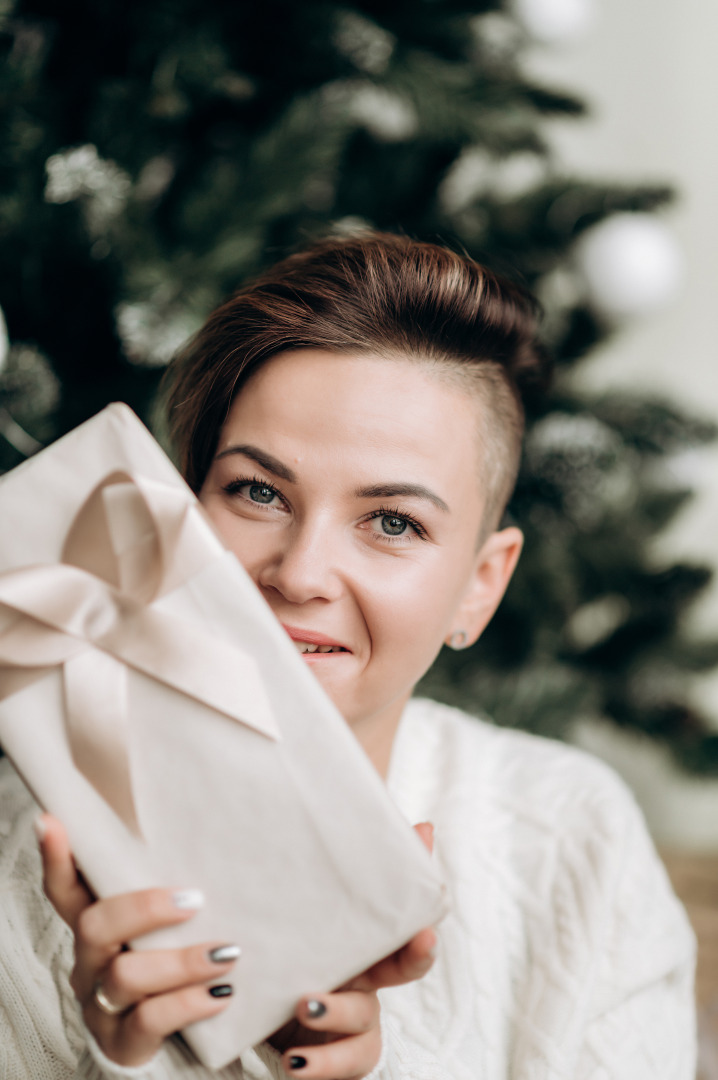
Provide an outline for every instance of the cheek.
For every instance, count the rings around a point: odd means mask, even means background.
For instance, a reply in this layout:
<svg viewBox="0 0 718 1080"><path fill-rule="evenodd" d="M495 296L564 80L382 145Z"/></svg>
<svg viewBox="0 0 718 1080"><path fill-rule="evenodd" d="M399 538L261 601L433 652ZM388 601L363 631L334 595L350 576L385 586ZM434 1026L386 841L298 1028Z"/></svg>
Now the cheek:
<svg viewBox="0 0 718 1080"><path fill-rule="evenodd" d="M248 523L227 509L222 500L200 493L200 499L207 514L227 549L235 555L253 579L258 571L257 564L264 546L260 541L258 534L260 530L248 528Z"/></svg>
<svg viewBox="0 0 718 1080"><path fill-rule="evenodd" d="M433 658L450 629L453 616L464 594L468 573L457 573L456 561L437 559L397 568L393 572L382 577L382 581L369 583L364 591L367 615L375 645L388 644L403 654L416 653ZM391 655L387 655L387 662L391 663Z"/></svg>

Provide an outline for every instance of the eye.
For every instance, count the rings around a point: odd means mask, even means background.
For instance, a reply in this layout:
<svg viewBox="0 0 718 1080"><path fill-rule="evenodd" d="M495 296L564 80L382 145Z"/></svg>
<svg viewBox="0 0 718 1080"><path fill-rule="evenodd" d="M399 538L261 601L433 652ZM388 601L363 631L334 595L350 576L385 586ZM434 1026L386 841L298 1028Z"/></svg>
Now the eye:
<svg viewBox="0 0 718 1080"><path fill-rule="evenodd" d="M404 534L409 527L409 522L404 518L397 515L389 514L383 514L371 520L379 527L375 531L381 530L386 536L398 536Z"/></svg>
<svg viewBox="0 0 718 1080"><path fill-rule="evenodd" d="M366 520L365 525L370 531L374 540L388 542L395 541L410 544L415 541L426 539L426 533L421 524L410 516L391 509L380 508Z"/></svg>
<svg viewBox="0 0 718 1080"><path fill-rule="evenodd" d="M247 497L252 501L266 505L271 503L276 495L274 489L266 485L253 483L242 486L247 488Z"/></svg>
<svg viewBox="0 0 718 1080"><path fill-rule="evenodd" d="M259 479L236 478L224 486L224 491L230 495L246 501L258 507L276 509L285 509L285 504L283 498L273 486Z"/></svg>

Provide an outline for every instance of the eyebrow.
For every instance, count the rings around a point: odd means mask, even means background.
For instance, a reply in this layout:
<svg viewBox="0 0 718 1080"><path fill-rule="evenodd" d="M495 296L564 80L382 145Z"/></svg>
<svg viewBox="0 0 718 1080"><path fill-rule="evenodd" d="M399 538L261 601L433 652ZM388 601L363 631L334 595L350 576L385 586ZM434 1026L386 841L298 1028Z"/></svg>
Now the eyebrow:
<svg viewBox="0 0 718 1080"><path fill-rule="evenodd" d="M427 500L443 512L450 513L450 509L446 502L424 485L404 482L389 482L360 488L355 491L355 497L364 499L403 497L413 497ZM240 455L248 458L270 473L291 483L297 483L297 475L278 459L267 452L249 444L237 444L229 447L217 454L215 460L219 460L232 455Z"/></svg>
<svg viewBox="0 0 718 1080"><path fill-rule="evenodd" d="M390 498L400 496L421 498L430 502L443 512L449 513L450 509L446 502L429 489L422 485L411 483L385 483L359 489L355 493L358 498Z"/></svg>
<svg viewBox="0 0 718 1080"><path fill-rule="evenodd" d="M249 444L231 445L216 455L215 461L231 455L242 455L252 460L262 468L276 476L291 483L297 483L296 474L279 460L269 453Z"/></svg>

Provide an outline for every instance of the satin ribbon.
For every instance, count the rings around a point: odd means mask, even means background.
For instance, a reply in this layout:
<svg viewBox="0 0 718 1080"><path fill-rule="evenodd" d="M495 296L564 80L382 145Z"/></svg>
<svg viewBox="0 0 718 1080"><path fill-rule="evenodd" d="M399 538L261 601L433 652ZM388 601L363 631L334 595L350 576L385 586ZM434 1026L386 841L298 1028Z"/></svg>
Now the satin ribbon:
<svg viewBox="0 0 718 1080"><path fill-rule="evenodd" d="M197 513L191 497L179 488L118 471L105 478L90 495L73 520L59 564L29 566L0 574L0 612L7 617L0 632L0 701L62 667L68 743L76 766L135 835L142 836L132 787L127 704L127 666L145 674L274 740L281 738L254 659L238 647L200 630L187 620L153 608L152 603L182 585L218 556L191 518Z"/></svg>

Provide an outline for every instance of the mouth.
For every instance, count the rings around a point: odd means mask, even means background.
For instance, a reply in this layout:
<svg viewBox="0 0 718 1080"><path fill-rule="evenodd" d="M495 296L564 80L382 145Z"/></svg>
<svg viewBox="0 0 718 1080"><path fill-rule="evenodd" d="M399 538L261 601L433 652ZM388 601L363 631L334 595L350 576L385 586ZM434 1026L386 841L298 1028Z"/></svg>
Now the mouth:
<svg viewBox="0 0 718 1080"><path fill-rule="evenodd" d="M292 640L297 650L301 655L314 657L345 653L348 654L351 650L325 635L312 631L282 624L285 631Z"/></svg>

